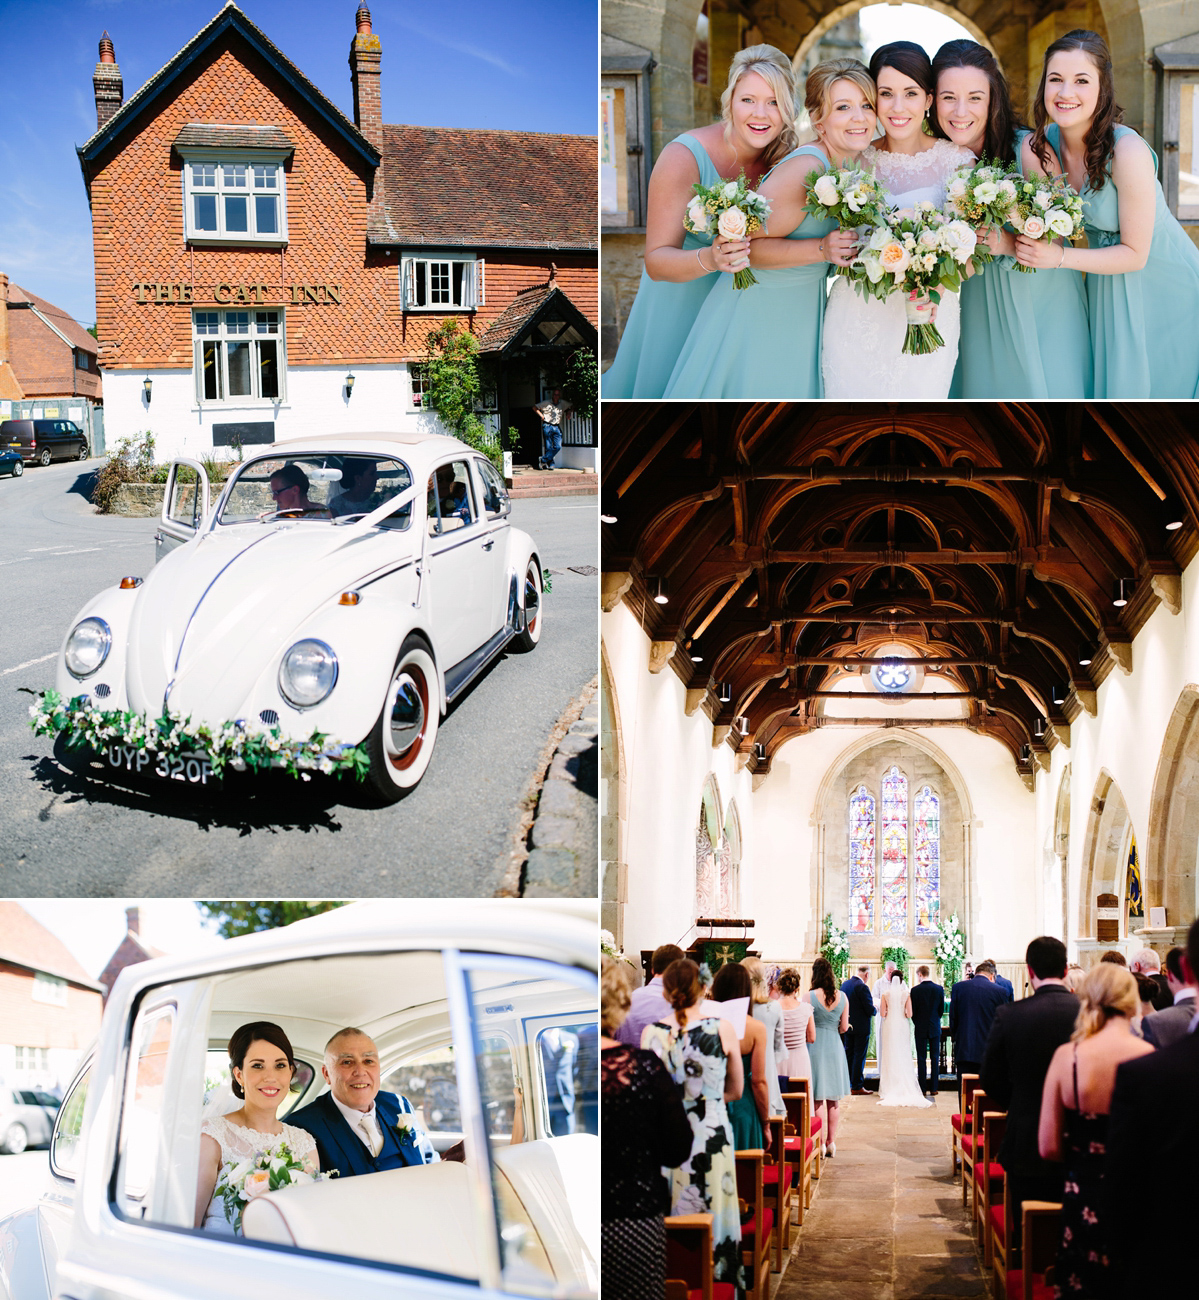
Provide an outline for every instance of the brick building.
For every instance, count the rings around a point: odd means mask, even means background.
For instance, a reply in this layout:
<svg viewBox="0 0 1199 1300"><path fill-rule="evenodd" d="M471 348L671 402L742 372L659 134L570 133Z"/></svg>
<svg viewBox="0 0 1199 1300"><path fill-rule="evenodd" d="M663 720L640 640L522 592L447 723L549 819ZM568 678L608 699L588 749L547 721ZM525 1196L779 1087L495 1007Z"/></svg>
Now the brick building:
<svg viewBox="0 0 1199 1300"><path fill-rule="evenodd" d="M103 986L105 1002L122 970L129 966L166 955L163 951L149 944L140 934L140 909L135 906L126 908L127 924L126 934L99 975L99 983Z"/></svg>
<svg viewBox="0 0 1199 1300"><path fill-rule="evenodd" d="M94 79L98 131L78 149L92 212L101 367L105 371L109 440L151 427L164 455L327 432L419 428L434 421L422 408L420 368L432 330L452 318L479 337L489 382L481 412L491 428L536 428L532 407L575 347L595 346L598 305L594 138L550 134L383 125L380 104L381 44L363 4L349 51L355 120L344 114L231 2L127 102L112 43L105 34ZM518 334L493 347L489 334L516 299L541 290ZM562 462L587 467L595 462L590 427L576 420Z"/></svg>
<svg viewBox="0 0 1199 1300"><path fill-rule="evenodd" d="M62 309L9 281L7 275L0 272L0 418L25 417L69 420L81 427L93 445L102 444L102 421L99 408L102 398L102 384L98 365L96 339Z"/></svg>
<svg viewBox="0 0 1199 1300"><path fill-rule="evenodd" d="M70 1083L80 1056L98 1034L102 1010L103 986L89 978L77 960L62 943L13 900L0 901L0 1077L8 1086L60 1090Z"/></svg>

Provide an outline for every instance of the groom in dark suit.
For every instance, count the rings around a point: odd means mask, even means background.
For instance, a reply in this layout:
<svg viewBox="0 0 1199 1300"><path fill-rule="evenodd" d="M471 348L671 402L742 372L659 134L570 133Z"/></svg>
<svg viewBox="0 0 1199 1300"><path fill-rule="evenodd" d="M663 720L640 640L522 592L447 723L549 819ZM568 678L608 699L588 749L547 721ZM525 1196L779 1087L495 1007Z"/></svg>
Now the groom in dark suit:
<svg viewBox="0 0 1199 1300"><path fill-rule="evenodd" d="M942 1018L945 1004L943 987L931 980L929 967L922 965L917 969L918 983L911 988L910 996L912 1008L919 1083L922 1094L930 1093L935 1096L939 1090L939 1060ZM930 1090L926 1070L926 1060L931 1054L932 1085Z"/></svg>
<svg viewBox="0 0 1199 1300"><path fill-rule="evenodd" d="M851 1089L854 1095L864 1095L867 1091L864 1087L863 1072L870 1036L871 1018L877 1013L869 987L861 976L868 974L868 967L863 966L841 985L841 991L847 994L849 1005L849 1028L843 1039L849 1066Z"/></svg>
<svg viewBox="0 0 1199 1300"><path fill-rule="evenodd" d="M380 1060L373 1040L356 1028L341 1029L326 1045L322 1072L331 1089L314 1102L287 1116L287 1122L309 1132L316 1142L322 1170L337 1169L342 1177L434 1162L439 1159L426 1132L417 1124L413 1108L405 1097L380 1091Z"/></svg>

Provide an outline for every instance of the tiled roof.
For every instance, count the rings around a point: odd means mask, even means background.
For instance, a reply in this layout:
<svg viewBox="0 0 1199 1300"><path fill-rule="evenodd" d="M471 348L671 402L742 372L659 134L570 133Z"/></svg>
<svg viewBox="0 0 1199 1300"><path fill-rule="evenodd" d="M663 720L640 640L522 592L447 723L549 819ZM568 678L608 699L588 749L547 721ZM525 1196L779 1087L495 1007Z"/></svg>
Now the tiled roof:
<svg viewBox="0 0 1199 1300"><path fill-rule="evenodd" d="M506 310L491 324L481 337L479 343L480 351L486 352L502 350L531 320L538 311L557 290L553 283L534 287L518 293Z"/></svg>
<svg viewBox="0 0 1199 1300"><path fill-rule="evenodd" d="M19 966L54 975L89 989L100 990L102 986L90 978L65 945L13 900L2 900L0 904L0 960Z"/></svg>
<svg viewBox="0 0 1199 1300"><path fill-rule="evenodd" d="M383 125L382 203L375 206L368 231L370 243L407 246L597 249L597 139L592 137L481 129Z"/></svg>
<svg viewBox="0 0 1199 1300"><path fill-rule="evenodd" d="M191 148L236 149L262 149L294 151L295 145L281 128L273 126L256 126L189 123L181 129L172 144L176 149Z"/></svg>
<svg viewBox="0 0 1199 1300"><path fill-rule="evenodd" d="M9 308L20 308L20 304L27 303L31 306L75 347L96 356L98 349L97 341L84 327L72 318L62 309L10 282L8 296Z"/></svg>

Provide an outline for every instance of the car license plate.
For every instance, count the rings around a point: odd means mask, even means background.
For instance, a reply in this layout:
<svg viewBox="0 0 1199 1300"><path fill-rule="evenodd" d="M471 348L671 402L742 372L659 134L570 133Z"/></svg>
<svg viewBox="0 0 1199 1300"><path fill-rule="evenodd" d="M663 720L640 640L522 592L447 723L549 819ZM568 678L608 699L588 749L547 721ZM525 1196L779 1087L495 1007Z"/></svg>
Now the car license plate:
<svg viewBox="0 0 1199 1300"><path fill-rule="evenodd" d="M111 745L106 753L108 763L111 767L139 774L144 773L161 778L182 781L186 783L206 785L214 775L208 755L200 752L182 754L171 757L153 754L133 746Z"/></svg>

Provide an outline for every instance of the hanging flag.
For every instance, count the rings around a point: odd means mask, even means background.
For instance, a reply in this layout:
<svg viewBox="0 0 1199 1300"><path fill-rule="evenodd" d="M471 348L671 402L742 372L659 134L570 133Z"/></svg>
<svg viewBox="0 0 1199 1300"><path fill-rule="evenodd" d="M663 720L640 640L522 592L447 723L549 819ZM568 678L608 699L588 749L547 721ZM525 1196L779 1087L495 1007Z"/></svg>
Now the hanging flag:
<svg viewBox="0 0 1199 1300"><path fill-rule="evenodd" d="M1127 869L1128 918L1130 922L1134 920L1144 920L1144 907L1142 885L1137 855L1135 838L1130 847Z"/></svg>

